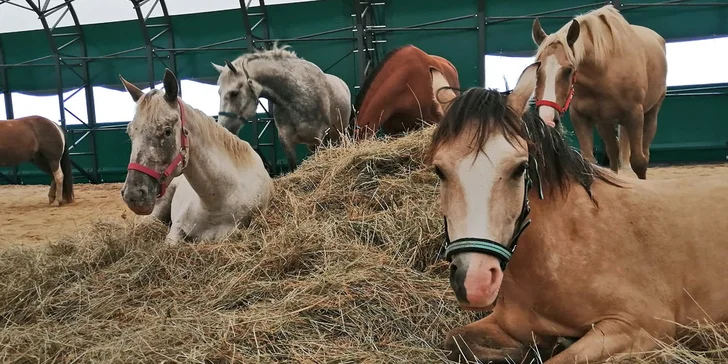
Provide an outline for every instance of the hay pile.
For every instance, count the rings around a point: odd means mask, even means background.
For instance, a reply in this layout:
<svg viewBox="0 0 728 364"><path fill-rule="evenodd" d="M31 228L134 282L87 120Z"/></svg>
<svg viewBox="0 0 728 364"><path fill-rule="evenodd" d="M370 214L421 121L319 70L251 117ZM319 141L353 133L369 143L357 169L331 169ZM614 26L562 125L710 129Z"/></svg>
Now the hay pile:
<svg viewBox="0 0 728 364"><path fill-rule="evenodd" d="M435 260L442 243L442 220L438 210L435 176L422 165L422 154L431 133L431 128L400 139L324 150L301 165L297 172L276 180L278 192L270 209L247 230L238 232L223 243L167 247L161 243L167 228L159 225L97 223L87 234L63 238L44 251L10 251L0 255L0 326L0 360L4 362L222 363L233 362L407 362L428 363L446 360L438 348L448 330L478 318L457 308L448 285L446 265Z"/></svg>

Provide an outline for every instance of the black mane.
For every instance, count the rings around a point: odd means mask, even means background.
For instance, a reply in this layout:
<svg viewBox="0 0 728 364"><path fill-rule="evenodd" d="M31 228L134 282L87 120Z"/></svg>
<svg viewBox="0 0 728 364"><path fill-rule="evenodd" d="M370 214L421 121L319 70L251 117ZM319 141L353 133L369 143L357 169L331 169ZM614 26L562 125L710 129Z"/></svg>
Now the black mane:
<svg viewBox="0 0 728 364"><path fill-rule="evenodd" d="M529 153L538 164L529 166L529 174L533 181L541 181L545 193L558 191L564 194L568 192L572 181L576 181L591 195L591 186L596 178L615 186L620 186L609 171L593 164L583 158L579 151L568 144L560 128L548 127L532 109L520 116L507 104L508 95L495 90L480 88L471 88L464 92L453 101L447 113L436 127L427 159L431 160L434 150L445 143L452 141L469 127L476 128L473 144L482 147L493 132L501 132L510 143L517 137L527 141Z"/></svg>

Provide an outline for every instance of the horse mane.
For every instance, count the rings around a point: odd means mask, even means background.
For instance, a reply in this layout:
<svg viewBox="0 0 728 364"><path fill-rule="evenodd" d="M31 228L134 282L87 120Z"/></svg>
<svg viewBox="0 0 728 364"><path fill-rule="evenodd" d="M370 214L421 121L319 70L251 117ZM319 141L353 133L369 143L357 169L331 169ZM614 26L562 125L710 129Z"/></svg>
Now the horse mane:
<svg viewBox="0 0 728 364"><path fill-rule="evenodd" d="M362 104L367 92L371 86L372 82L376 78L378 74L393 56L405 48L412 47L412 45L408 44L399 47L391 51L382 59L365 79L362 84L358 93L355 99L354 107L358 112ZM352 112L352 118L354 115Z"/></svg>
<svg viewBox="0 0 728 364"><path fill-rule="evenodd" d="M566 55L570 62L576 65L580 63L589 55L592 61L598 64L606 61L610 55L620 53L629 45L629 41L637 36L627 21L613 5L610 4L577 16L563 26L556 32L547 36L539 46L535 56L536 60L551 44L561 43L566 51ZM568 50L567 35L569 28L574 20L578 21L580 26L580 33L573 47L573 52ZM592 42L592 52L587 54L584 43L588 40Z"/></svg>
<svg viewBox="0 0 728 364"><path fill-rule="evenodd" d="M469 128L475 128L475 135L471 145L477 145L480 150L492 135L501 133L512 146L516 138L521 138L527 142L530 156L538 163L529 166L529 175L534 182L541 182L545 194L559 192L565 197L574 181L582 186L591 197L591 186L597 179L615 186L620 186L616 177L611 171L591 163L582 157L579 151L569 145L560 129L547 126L538 115L530 109L521 116L507 104L507 95L496 90L480 88L470 88L452 101L450 108L433 133L431 145L426 154L426 161L430 163L437 148L454 140Z"/></svg>
<svg viewBox="0 0 728 364"><path fill-rule="evenodd" d="M263 49L259 50L257 49L253 52L243 54L232 61L234 66L242 67L249 61L261 59L270 60L293 59L300 59L294 51L290 50L289 51L290 45L284 45L279 47L277 41L275 41L270 49Z"/></svg>
<svg viewBox="0 0 728 364"><path fill-rule="evenodd" d="M195 130L198 134L194 135L193 138L198 137L207 141L221 145L229 154L234 163L240 166L247 166L253 163L251 155L254 151L249 143L242 140L215 121L215 119L198 109L193 107L182 100L185 110L184 110L187 121L194 123ZM163 115L168 112L169 108L175 106L164 99L164 93L158 89L154 89L143 96L138 107L138 112L152 116ZM190 140L193 149L194 147L195 139ZM159 119L148 117L149 120Z"/></svg>

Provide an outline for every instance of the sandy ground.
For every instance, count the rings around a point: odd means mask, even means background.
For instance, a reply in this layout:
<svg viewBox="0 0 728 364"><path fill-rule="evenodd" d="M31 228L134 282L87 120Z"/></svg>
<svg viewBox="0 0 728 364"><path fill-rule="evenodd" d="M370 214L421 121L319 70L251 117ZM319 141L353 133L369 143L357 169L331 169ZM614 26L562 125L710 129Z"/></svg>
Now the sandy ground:
<svg viewBox="0 0 728 364"><path fill-rule="evenodd" d="M99 185L77 184L75 188L76 192L76 202L62 207L51 207L47 202L48 186L0 186L0 250L15 245L30 246L47 243L62 234L82 231L97 219L123 222L124 216L131 218L135 215L124 205L120 195L121 184L103 184ZM725 175L728 184L728 162L723 164L667 167L653 167L648 170L648 178L655 179L677 178L695 175L709 175L718 174Z"/></svg>
<svg viewBox="0 0 728 364"><path fill-rule="evenodd" d="M76 184L74 187L76 199L74 203L58 207L48 205L47 194L50 186L39 185L25 186L0 186L0 249L14 245L33 245L50 241L62 234L71 234L84 229L96 219L123 221L122 215L133 216L132 212L126 207L120 195L120 190L123 184Z"/></svg>

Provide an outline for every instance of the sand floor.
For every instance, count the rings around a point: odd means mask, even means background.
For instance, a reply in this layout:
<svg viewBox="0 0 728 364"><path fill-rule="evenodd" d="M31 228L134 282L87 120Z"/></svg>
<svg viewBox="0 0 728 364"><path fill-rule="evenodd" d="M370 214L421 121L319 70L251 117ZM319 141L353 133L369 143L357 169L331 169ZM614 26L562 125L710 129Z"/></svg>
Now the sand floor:
<svg viewBox="0 0 728 364"><path fill-rule="evenodd" d="M63 234L71 234L85 229L97 219L122 222L126 218L133 218L134 214L126 207L120 196L121 183L96 185L88 184L79 184L75 186L76 200L73 204L56 207L50 206L47 201L48 186L0 186L0 250L12 246L29 246L44 244L57 238ZM661 179L700 175L708 175L721 174L726 176L726 183L728 183L728 162L723 164L662 167L653 167L648 170L648 178Z"/></svg>

